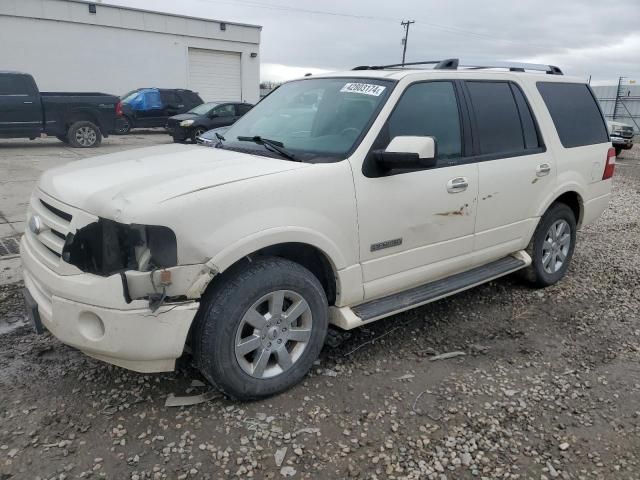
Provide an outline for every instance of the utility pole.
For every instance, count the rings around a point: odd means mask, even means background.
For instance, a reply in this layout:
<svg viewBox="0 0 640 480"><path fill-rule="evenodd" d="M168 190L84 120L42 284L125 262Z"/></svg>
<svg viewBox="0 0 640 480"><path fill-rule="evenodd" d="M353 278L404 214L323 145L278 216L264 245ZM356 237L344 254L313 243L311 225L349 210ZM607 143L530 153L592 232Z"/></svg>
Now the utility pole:
<svg viewBox="0 0 640 480"><path fill-rule="evenodd" d="M405 30L405 35L402 41L403 47L402 61L402 65L406 64L405 63L405 60L407 45L408 38L409 28L411 24L415 23L416 22L412 20L410 21L403 21L401 22L401 26L403 26Z"/></svg>

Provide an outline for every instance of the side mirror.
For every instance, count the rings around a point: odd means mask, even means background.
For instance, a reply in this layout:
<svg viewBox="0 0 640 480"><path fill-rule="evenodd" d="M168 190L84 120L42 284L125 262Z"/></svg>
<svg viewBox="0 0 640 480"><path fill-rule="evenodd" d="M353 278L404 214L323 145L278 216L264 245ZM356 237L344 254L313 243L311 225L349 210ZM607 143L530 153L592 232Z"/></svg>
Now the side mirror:
<svg viewBox="0 0 640 480"><path fill-rule="evenodd" d="M214 119L212 118L217 118L218 116L219 115L213 112L212 111L209 115L209 118Z"/></svg>
<svg viewBox="0 0 640 480"><path fill-rule="evenodd" d="M434 137L426 136L398 136L393 138L385 150L378 150L374 151L375 158L378 163L385 168L392 169L429 168L436 166L437 143Z"/></svg>

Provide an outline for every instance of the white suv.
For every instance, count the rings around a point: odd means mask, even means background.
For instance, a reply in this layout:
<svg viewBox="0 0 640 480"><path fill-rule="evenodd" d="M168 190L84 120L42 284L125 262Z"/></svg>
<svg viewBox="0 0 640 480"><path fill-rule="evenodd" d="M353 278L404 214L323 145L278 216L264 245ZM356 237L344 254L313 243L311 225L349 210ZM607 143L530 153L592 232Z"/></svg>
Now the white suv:
<svg viewBox="0 0 640 480"><path fill-rule="evenodd" d="M249 400L281 392L302 379L321 351L329 323L348 330L520 270L539 288L554 284L566 274L575 247L576 229L597 219L608 205L615 159L603 116L587 83L563 76L557 67L532 65L463 66L450 59L429 68L371 67L291 81L278 88L229 129L213 148L179 145L151 147L74 162L44 173L31 199L27 231L21 243L27 306L39 331L43 326L59 339L98 359L141 372L169 371L187 346L205 377L232 397Z"/></svg>

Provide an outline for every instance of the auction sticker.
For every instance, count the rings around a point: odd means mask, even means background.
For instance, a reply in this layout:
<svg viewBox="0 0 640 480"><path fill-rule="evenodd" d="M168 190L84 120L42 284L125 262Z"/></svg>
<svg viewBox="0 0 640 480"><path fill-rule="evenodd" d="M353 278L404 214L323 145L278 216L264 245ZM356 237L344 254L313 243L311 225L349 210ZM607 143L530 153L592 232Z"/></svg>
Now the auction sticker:
<svg viewBox="0 0 640 480"><path fill-rule="evenodd" d="M341 88L340 92L353 93L357 93L374 96L380 96L384 91L386 87L378 85L373 84L359 83L347 83Z"/></svg>

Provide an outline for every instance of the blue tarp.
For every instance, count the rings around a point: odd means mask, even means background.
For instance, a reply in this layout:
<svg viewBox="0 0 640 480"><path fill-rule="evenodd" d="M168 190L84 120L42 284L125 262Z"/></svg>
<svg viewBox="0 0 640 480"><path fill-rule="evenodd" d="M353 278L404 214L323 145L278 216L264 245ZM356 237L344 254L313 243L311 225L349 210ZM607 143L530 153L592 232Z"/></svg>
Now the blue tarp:
<svg viewBox="0 0 640 480"><path fill-rule="evenodd" d="M137 93L132 99L127 102L134 111L144 111L163 108L159 90L155 89L144 89Z"/></svg>

